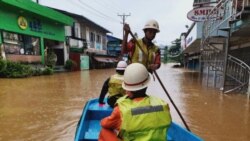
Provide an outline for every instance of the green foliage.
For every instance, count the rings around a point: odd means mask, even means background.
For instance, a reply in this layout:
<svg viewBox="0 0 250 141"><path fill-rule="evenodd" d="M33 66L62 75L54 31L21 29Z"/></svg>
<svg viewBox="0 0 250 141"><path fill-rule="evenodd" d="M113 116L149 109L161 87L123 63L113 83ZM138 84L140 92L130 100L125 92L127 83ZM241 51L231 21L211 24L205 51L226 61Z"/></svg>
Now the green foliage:
<svg viewBox="0 0 250 141"><path fill-rule="evenodd" d="M47 66L51 68L54 68L56 64L57 60L57 55L52 51L50 51L47 56L46 59L45 63L46 65Z"/></svg>
<svg viewBox="0 0 250 141"><path fill-rule="evenodd" d="M175 39L170 46L165 46L164 50L164 54L163 63L180 63L181 65L182 66L183 66L184 56L183 52L182 54L181 43L181 39Z"/></svg>
<svg viewBox="0 0 250 141"><path fill-rule="evenodd" d="M33 76L38 76L43 75L43 70L40 68L35 68L33 71Z"/></svg>
<svg viewBox="0 0 250 141"><path fill-rule="evenodd" d="M0 72L4 71L6 69L7 65L6 61L4 61L4 60L0 58Z"/></svg>
<svg viewBox="0 0 250 141"><path fill-rule="evenodd" d="M15 62L5 61L6 65L6 66L0 73L0 77L15 78L21 78L31 76L33 75L33 70L31 66L26 65L19 63Z"/></svg>
<svg viewBox="0 0 250 141"><path fill-rule="evenodd" d="M168 59L168 46L165 46L164 50L164 54L163 63L167 63Z"/></svg>
<svg viewBox="0 0 250 141"><path fill-rule="evenodd" d="M46 67L43 71L43 75L51 75L55 72L54 71L52 68L48 67Z"/></svg>
<svg viewBox="0 0 250 141"><path fill-rule="evenodd" d="M0 77L3 78L22 78L32 76L46 75L50 75L54 73L54 70L52 68L48 67L44 68L46 69L40 68L33 68L33 67L29 65L23 64L16 62L7 61L2 59L0 59Z"/></svg>
<svg viewBox="0 0 250 141"><path fill-rule="evenodd" d="M179 39L177 39L173 41L171 46L170 47L168 51L171 56L175 56L179 54L180 54L181 50L181 40Z"/></svg>
<svg viewBox="0 0 250 141"><path fill-rule="evenodd" d="M177 39L173 41L172 44L168 50L168 62L173 62L180 63L182 66L184 58L183 56L184 56L181 49L181 40L179 39Z"/></svg>
<svg viewBox="0 0 250 141"><path fill-rule="evenodd" d="M77 66L76 62L70 59L68 60L67 60L65 65L64 68L70 71L71 71Z"/></svg>

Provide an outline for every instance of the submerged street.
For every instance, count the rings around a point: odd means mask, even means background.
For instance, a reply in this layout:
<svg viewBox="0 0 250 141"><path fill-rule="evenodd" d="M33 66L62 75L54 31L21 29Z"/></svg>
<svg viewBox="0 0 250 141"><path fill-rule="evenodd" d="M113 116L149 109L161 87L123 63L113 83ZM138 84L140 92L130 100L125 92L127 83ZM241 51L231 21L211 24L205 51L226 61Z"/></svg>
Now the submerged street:
<svg viewBox="0 0 250 141"><path fill-rule="evenodd" d="M76 127L86 101L91 98L95 98L99 96L103 83L111 74L115 73L115 69L102 69L98 70L82 71L75 72L54 74L50 76L43 76L20 79L0 79L0 140L5 141L73 141ZM172 68L172 64L162 65L157 72L169 93L188 125L191 131L207 141L250 141L250 117L249 100L246 95L239 94L223 95L220 91L209 88L199 83L198 73L181 68ZM155 77L155 81L152 81L147 92L163 99L169 103L173 120L184 127L182 122L176 111L168 99L160 84Z"/></svg>

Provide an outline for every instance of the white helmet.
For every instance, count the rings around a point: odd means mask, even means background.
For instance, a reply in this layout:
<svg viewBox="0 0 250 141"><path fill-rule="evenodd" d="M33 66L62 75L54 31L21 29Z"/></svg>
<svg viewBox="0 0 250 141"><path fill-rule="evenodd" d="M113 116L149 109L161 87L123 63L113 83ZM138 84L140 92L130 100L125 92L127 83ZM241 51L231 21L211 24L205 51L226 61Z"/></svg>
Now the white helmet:
<svg viewBox="0 0 250 141"><path fill-rule="evenodd" d="M123 89L130 91L135 91L140 90L147 87L151 79L151 78L147 70L144 65L143 65L139 63L132 63L132 64L128 66L125 70L124 75L124 82L122 84Z"/></svg>
<svg viewBox="0 0 250 141"><path fill-rule="evenodd" d="M127 63L124 61L119 61L117 65L116 70L125 70L127 66Z"/></svg>
<svg viewBox="0 0 250 141"><path fill-rule="evenodd" d="M156 32L160 32L159 27L159 25L157 21L155 20L149 20L145 25L143 29L143 30L148 29L154 29L158 31Z"/></svg>

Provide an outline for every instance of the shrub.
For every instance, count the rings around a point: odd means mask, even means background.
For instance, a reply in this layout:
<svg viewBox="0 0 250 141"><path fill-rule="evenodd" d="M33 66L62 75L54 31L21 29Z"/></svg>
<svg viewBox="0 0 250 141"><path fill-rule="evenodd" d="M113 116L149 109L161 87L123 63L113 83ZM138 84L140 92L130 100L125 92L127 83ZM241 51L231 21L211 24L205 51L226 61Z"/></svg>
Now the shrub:
<svg viewBox="0 0 250 141"><path fill-rule="evenodd" d="M4 71L6 69L7 65L6 61L0 58L0 72Z"/></svg>
<svg viewBox="0 0 250 141"><path fill-rule="evenodd" d="M43 70L43 74L46 75L51 75L55 72L54 71L52 68L48 67L47 67Z"/></svg>
<svg viewBox="0 0 250 141"><path fill-rule="evenodd" d="M57 55L52 51L50 52L49 52L47 56L46 61L45 63L47 64L45 65L51 68L54 68L55 64L56 66L57 59Z"/></svg>
<svg viewBox="0 0 250 141"><path fill-rule="evenodd" d="M6 60L0 59L0 77L5 78L22 78L32 76L47 75L51 75L55 72L54 71L52 68L48 67L44 68L38 67L35 68L28 64L22 64L17 62L13 62Z"/></svg>
<svg viewBox="0 0 250 141"><path fill-rule="evenodd" d="M15 78L21 78L31 76L33 75L33 70L31 66L21 64L21 63L6 61L5 60L6 64L6 68L1 71L0 73L0 77Z"/></svg>
<svg viewBox="0 0 250 141"><path fill-rule="evenodd" d="M77 66L76 62L70 59L68 60L67 60L65 65L64 68L70 71L71 71Z"/></svg>
<svg viewBox="0 0 250 141"><path fill-rule="evenodd" d="M33 71L33 76L39 76L43 74L43 70L40 68L34 68Z"/></svg>

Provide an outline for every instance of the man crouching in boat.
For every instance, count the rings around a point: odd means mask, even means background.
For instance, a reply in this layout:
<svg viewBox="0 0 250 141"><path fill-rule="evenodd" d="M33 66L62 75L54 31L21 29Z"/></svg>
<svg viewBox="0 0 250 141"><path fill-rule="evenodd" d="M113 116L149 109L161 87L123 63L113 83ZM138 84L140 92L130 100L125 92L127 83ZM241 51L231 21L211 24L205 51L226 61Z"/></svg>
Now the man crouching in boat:
<svg viewBox="0 0 250 141"><path fill-rule="evenodd" d="M127 91L127 95L117 100L117 105L114 109L111 115L101 120L101 124L102 128L99 137L99 141L116 141L120 140L125 141L161 141L166 141L167 131L170 125L171 121L171 116L169 110L168 104L162 100L156 97L146 95L147 87L151 79L146 67L139 63L133 63L125 69L124 77L124 81L121 86Z"/></svg>
<svg viewBox="0 0 250 141"><path fill-rule="evenodd" d="M106 80L103 85L99 98L99 104L105 104L104 101L105 96L107 93L108 91L108 98L107 102L113 109L115 104L117 100L117 99L125 95L125 91L122 87L123 77L125 68L127 67L127 63L124 61L119 61L116 68L116 74L113 75Z"/></svg>

